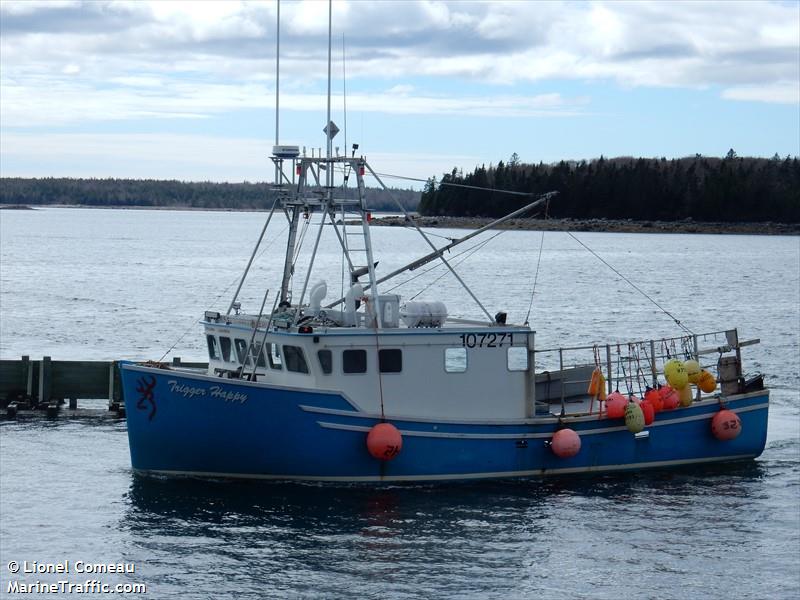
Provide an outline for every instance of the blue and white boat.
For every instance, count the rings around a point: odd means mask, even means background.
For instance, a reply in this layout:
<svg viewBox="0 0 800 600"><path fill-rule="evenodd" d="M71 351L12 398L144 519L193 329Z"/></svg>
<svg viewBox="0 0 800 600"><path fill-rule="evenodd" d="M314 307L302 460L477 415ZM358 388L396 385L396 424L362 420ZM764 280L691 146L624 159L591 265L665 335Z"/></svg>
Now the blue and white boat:
<svg viewBox="0 0 800 600"><path fill-rule="evenodd" d="M377 291L384 279L434 260L447 261L440 248L403 269L380 278L371 249L369 209L363 198L365 172L372 169L362 157L306 157L284 147L276 149L275 164L297 177L281 187L281 201L290 223L282 283L270 309L246 315L234 299L226 313L206 312L202 322L208 346L208 369L202 371L165 365L124 363L121 367L132 464L135 471L162 474L358 482L433 481L625 470L754 458L762 452L766 438L769 395L760 378L747 381L742 373L741 349L754 342L740 342L736 330L580 348L538 349L530 326L509 324L504 313L471 322L450 318L444 302L404 302L400 296ZM587 393L595 370L604 373L603 393L631 386L632 375L654 387L663 379L663 364L677 356L719 371L720 387L713 381L709 394L690 386L688 405L659 412L644 429L610 416L599 390ZM290 285L298 224L308 214L322 215L317 236L333 231L341 243L352 285L343 298L328 299L324 281L308 289L307 277L298 298L292 298ZM338 198L335 185L317 185L319 171L352 173L357 180L355 200ZM712 432L712 420L723 408L735 415L736 438L719 440ZM552 446L556 432L567 429L576 434L581 446L574 455ZM368 435L381 423L390 435L377 450L367 447ZM444 247L448 248L473 236L476 231Z"/></svg>
<svg viewBox="0 0 800 600"><path fill-rule="evenodd" d="M384 184L355 145L350 156L333 153L332 140L337 131L328 110L327 153L308 156L296 146L274 145L277 198L227 312L206 311L202 323L208 348L208 368L201 370L154 363L121 363L121 371L132 465L136 472L170 475L348 482L432 481L538 477L545 475L629 470L750 459L764 451L770 396L760 377L745 378L740 350L758 340L740 341L736 329L695 335L685 330L674 338L551 349L536 348L534 331L526 324L509 324L506 313L491 314L468 289L486 319L467 321L449 316L446 302L413 302L379 290L386 280L438 260L463 284L445 252L509 218L532 210L552 198L550 193L503 219L439 248L417 227L432 252L401 269L381 275L372 252L370 210L364 197L366 175ZM259 311L243 312L237 298L273 216L284 213L290 223L279 292L265 295ZM330 297L324 280L310 286L319 238L326 232L336 235L348 270L350 287L342 297ZM313 254L298 296L292 294L299 225L311 216L318 218ZM681 405L654 414L631 395L636 385L656 387L670 380ZM620 417L618 388L626 392Z"/></svg>

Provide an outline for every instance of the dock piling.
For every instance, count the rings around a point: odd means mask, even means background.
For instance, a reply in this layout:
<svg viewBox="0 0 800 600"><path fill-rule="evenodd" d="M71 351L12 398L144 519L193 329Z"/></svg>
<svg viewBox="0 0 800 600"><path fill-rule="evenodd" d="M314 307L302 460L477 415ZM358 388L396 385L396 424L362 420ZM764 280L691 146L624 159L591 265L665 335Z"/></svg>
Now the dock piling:
<svg viewBox="0 0 800 600"><path fill-rule="evenodd" d="M46 404L50 402L51 386L51 380L52 368L51 357L45 355L39 364L39 376L38 399L38 404Z"/></svg>

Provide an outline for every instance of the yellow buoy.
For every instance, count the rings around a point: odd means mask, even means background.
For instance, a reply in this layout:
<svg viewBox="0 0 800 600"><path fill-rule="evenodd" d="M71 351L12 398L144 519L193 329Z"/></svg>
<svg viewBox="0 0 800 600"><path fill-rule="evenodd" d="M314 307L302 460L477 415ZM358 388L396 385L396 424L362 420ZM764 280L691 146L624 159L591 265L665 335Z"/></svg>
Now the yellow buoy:
<svg viewBox="0 0 800 600"><path fill-rule="evenodd" d="M682 407L687 407L691 405L693 400L693 389L691 385L688 385L683 388L679 390L679 405Z"/></svg>
<svg viewBox="0 0 800 600"><path fill-rule="evenodd" d="M697 385L701 372L701 367L698 361L693 359L689 359L691 360L684 361L684 367L687 373L689 382Z"/></svg>
<svg viewBox="0 0 800 600"><path fill-rule="evenodd" d="M673 389L679 390L685 387L688 383L688 375L683 363L676 359L670 359L664 366L664 373L667 381Z"/></svg>
<svg viewBox="0 0 800 600"><path fill-rule="evenodd" d="M632 433L639 433L644 429L645 421L643 412L640 406L634 402L628 402L628 403L625 409L625 423L628 430Z"/></svg>

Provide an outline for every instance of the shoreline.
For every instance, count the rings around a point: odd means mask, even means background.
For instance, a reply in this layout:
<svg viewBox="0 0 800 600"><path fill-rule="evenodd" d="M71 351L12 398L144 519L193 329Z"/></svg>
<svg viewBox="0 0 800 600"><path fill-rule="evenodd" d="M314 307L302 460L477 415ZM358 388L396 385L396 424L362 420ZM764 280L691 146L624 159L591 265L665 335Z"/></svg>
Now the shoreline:
<svg viewBox="0 0 800 600"><path fill-rule="evenodd" d="M533 231L578 231L618 233L685 233L718 234L783 235L800 235L800 223L748 222L737 223L721 222L702 222L689 220L679 221L644 221L605 219L551 219L517 218L501 224L495 229ZM477 229L490 223L495 219L482 217L416 216L415 221L420 227L433 228ZM370 224L380 226L412 226L402 217L375 217Z"/></svg>
<svg viewBox="0 0 800 600"><path fill-rule="evenodd" d="M495 229L530 231L570 231L624 233L689 233L712 234L781 235L800 236L800 223L752 222L709 222L688 220L672 221L617 219L580 219L558 218L545 219L527 218L515 218L501 224ZM213 208L178 206L125 206L115 205L97 206L58 204L36 205L13 204L0 206L1 210L35 210L39 208L65 208L88 209L199 211L220 212L267 212L263 208ZM409 213L420 227L431 228L476 229L489 224L495 219L484 217L421 216L415 213ZM370 225L377 226L396 227L411 226L402 215L381 216L381 212L375 212Z"/></svg>

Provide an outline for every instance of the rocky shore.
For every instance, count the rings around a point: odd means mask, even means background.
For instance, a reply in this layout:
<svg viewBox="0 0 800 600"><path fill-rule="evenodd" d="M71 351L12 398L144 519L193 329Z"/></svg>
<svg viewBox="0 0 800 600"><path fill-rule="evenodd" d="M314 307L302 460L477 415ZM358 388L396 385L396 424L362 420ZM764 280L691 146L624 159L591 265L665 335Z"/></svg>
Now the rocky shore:
<svg viewBox="0 0 800 600"><path fill-rule="evenodd" d="M498 229L519 230L623 232L628 233L701 233L726 234L800 235L800 223L753 222L749 223L701 222L691 220L673 221L648 221L589 219L584 220L572 219L551 219L517 218L499 224ZM492 218L438 216L434 217L416 216L414 218L420 227L477 229L493 222ZM401 216L376 216L370 224L381 226L412 226Z"/></svg>

